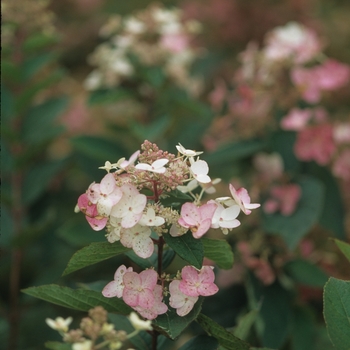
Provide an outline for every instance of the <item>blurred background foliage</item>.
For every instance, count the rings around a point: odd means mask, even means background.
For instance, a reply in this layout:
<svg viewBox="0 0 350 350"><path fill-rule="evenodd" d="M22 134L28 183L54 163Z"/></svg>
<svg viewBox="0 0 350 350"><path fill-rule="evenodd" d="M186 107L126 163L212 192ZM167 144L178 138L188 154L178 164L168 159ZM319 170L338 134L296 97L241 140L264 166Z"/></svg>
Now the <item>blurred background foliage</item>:
<svg viewBox="0 0 350 350"><path fill-rule="evenodd" d="M218 79L232 76L239 65L238 55L252 39L262 44L265 33L290 21L299 21L317 31L327 44L325 54L342 62L350 63L350 2L343 0L332 1L316 0L309 1L295 0L277 1L205 0L162 1L163 6L179 6L188 18L194 18L202 23L202 30L195 39L196 46L205 49L190 69L193 74L204 79L201 93L194 95L166 79L162 73L153 68L140 67L139 79L151 87L151 93L144 95L135 82L110 89L87 91L83 84L92 69L87 58L103 40L99 35L100 29L112 14L124 16L144 8L151 3L143 1L85 0L35 1L6 0L2 3L2 84L1 88L2 148L1 253L0 276L1 287L0 304L1 311L0 340L9 349L42 349L45 341L59 338L43 321L48 317L82 316L75 312L34 299L19 292L23 288L53 283L71 286L109 280L121 258L90 267L63 278L62 273L69 259L76 250L91 242L105 240L103 234L91 231L82 215L73 215L77 199L93 181L99 181L103 174L98 168L107 160L114 162L133 153L145 139L155 142L163 149L174 152L178 141L188 148L207 151L204 156L211 167L211 174L227 182L239 179L242 185L251 189L256 200L260 191L256 188L252 158L260 151L277 151L282 157L287 170L304 191L299 209L291 216L255 214L243 221L238 233L227 237L233 248L241 238L262 247L270 260L276 257L284 261L276 265L278 281L266 287L251 271L245 278L223 288L204 305L204 312L225 327L234 327L238 316L250 310L260 310L255 329L245 336L251 344L279 349L325 349L330 347L322 316L322 288L329 275L348 279L349 264L339 253L329 237L334 236L344 240L349 240L350 208L349 181L338 181L325 166L297 161L292 150L294 135L281 131L241 139L221 134L214 148L205 139L217 114L208 97ZM330 112L348 121L350 114L350 84L326 100ZM303 253L299 245L302 238L313 246L313 253ZM199 326L193 326L188 334L200 333ZM239 275L239 270L230 273Z"/></svg>

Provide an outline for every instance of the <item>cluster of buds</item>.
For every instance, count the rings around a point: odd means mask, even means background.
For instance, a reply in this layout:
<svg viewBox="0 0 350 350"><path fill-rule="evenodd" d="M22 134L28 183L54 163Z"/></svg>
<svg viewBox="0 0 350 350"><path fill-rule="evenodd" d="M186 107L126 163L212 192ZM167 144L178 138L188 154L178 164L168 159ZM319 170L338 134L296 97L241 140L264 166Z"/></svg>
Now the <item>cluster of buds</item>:
<svg viewBox="0 0 350 350"><path fill-rule="evenodd" d="M116 350L121 348L124 342L136 335L140 330L152 330L151 322L141 320L134 311L128 317L130 322L135 329L132 333L128 334L122 330L115 330L114 325L107 322L107 314L106 310L99 306L89 310L89 317L82 318L79 329L69 330L69 326L73 320L71 316L66 319L58 317L54 320L47 318L46 322L49 327L59 332L65 343L71 344L73 350L87 350L107 348L111 350Z"/></svg>
<svg viewBox="0 0 350 350"><path fill-rule="evenodd" d="M102 27L100 35L108 40L96 48L89 58L90 64L97 67L87 78L85 85L88 90L95 90L101 88L113 88L126 81L131 81L137 78L137 64L149 67L159 66L163 69L163 74L176 84L194 93L199 89L201 84L200 80L190 77L189 72L190 66L200 53L193 45L194 35L200 31L201 27L199 23L193 20L184 20L180 9L166 9L159 5L152 4L146 9L124 18L114 16Z"/></svg>
<svg viewBox="0 0 350 350"><path fill-rule="evenodd" d="M208 163L198 158L201 153L187 149L180 144L176 147L178 151L177 156L159 149L155 144L145 141L141 146L141 151L136 151L127 161L124 157L114 164L106 162L102 168L108 172L99 183L92 183L86 192L78 198L77 210L84 213L91 227L96 231L107 228L106 238L111 243L118 241L124 246L132 249L140 258L148 258L154 253L154 246L164 241L163 236L168 234L174 237L190 234L196 239L200 239L210 228L219 229L226 234L241 223L236 219L241 210L247 215L261 204L251 203L247 190L243 188L236 190L231 183L229 187L231 197L219 197L202 204L202 197L205 192L215 193L214 185L219 180L212 180L208 174L209 170ZM143 271L139 274L123 265L117 269L113 281L104 288L103 296L123 298L124 302L133 308L145 318L152 319L166 312L169 307L161 301L166 290L164 286L166 279L152 269ZM170 305L177 310L178 315L183 316L190 312L199 296L207 296L218 292L214 282L214 273L210 267L206 266L199 270L187 265L169 285L170 295ZM184 203L180 209L161 204L163 200L176 191L184 192L191 201Z"/></svg>

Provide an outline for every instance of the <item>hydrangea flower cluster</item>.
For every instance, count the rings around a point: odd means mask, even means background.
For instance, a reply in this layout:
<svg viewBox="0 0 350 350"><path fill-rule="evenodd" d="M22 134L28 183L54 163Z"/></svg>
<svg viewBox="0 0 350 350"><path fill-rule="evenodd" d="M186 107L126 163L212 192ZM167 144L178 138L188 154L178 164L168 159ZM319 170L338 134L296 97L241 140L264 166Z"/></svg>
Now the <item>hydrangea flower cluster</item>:
<svg viewBox="0 0 350 350"><path fill-rule="evenodd" d="M102 168L108 172L99 183L92 183L84 194L78 198L77 210L84 213L89 224L96 231L107 229L106 239L111 243L118 241L124 246L131 249L141 258L149 258L157 248L159 253L164 244L164 235L170 235L174 237L190 234L198 240L211 229L221 229L224 235L241 224L237 217L241 211L248 216L252 209L258 208L260 204L252 203L246 189L242 188L236 190L231 183L229 187L231 197L219 197L202 204L202 197L205 192L215 193L214 184L219 181L210 179L208 163L198 158L201 152L186 149L180 143L177 147L178 155L162 151L148 140L141 145L141 150L134 153L129 160L121 159L112 165L108 160ZM167 293L165 284L169 282L170 306L176 309L178 315L183 316L190 312L199 297L215 294L218 290L214 282L214 272L210 267L204 266L199 270L192 266L187 266L173 278L163 276L161 269L157 271L150 269L138 273L123 265L115 271L114 280L103 289L103 296L123 298L124 302L144 317L151 320L167 311L168 307L163 301L163 295ZM186 202L178 209L162 204L162 200L167 198L173 191L183 191L191 201Z"/></svg>
<svg viewBox="0 0 350 350"><path fill-rule="evenodd" d="M69 330L69 326L73 320L72 316L65 319L58 317L54 320L48 318L46 321L47 325L51 328L58 331L63 338L64 343L71 345L72 350L86 350L101 349L107 347L110 349L120 349L123 345L124 342L138 334L142 330L152 330L151 322L142 320L133 311L128 317L131 324L135 330L129 334L122 330L115 330L113 324L107 322L107 311L99 306L89 310L89 317L82 318L79 329Z"/></svg>
<svg viewBox="0 0 350 350"><path fill-rule="evenodd" d="M163 74L180 86L194 93L201 87L201 81L189 75L189 67L200 53L193 45L194 35L201 30L200 24L193 20L184 20L181 10L177 9L166 9L159 5L152 4L146 9L124 18L112 16L100 32L101 36L108 40L96 48L89 58L90 64L97 67L87 78L85 85L88 90L95 90L101 88L113 88L126 81L132 81L137 75L137 64L141 64L147 67L163 67Z"/></svg>
<svg viewBox="0 0 350 350"><path fill-rule="evenodd" d="M225 139L251 138L257 135L261 136L262 131L271 132L271 126L298 133L294 148L294 152L297 158L303 161L314 161L322 166L330 165L335 176L349 180L349 165L346 159L350 145L350 131L346 116L342 115L329 117L327 111L321 103L334 91L348 86L350 81L350 66L328 57L323 53L324 44L313 30L293 21L284 26L276 28L266 34L263 47L259 48L256 43L250 43L244 52L240 56L241 66L235 73L233 79L235 90L230 90L224 80L218 80L213 91L209 96L210 103L220 116L213 122L211 135L207 135L204 141L208 149L212 149ZM276 110L286 111L283 117L276 120L272 120Z"/></svg>

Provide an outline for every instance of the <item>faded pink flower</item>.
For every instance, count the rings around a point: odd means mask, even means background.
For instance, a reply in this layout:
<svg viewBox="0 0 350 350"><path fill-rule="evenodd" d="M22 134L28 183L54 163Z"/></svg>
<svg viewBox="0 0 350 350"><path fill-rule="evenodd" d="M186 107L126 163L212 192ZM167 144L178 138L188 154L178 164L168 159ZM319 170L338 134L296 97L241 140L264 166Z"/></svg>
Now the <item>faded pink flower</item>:
<svg viewBox="0 0 350 350"><path fill-rule="evenodd" d="M275 281L276 277L274 272L272 268L268 262L264 260L253 255L249 243L244 241L237 242L237 248L240 253L241 258L244 265L248 268L253 271L256 276L261 280L264 285L270 285Z"/></svg>
<svg viewBox="0 0 350 350"><path fill-rule="evenodd" d="M114 280L110 282L103 288L102 292L103 296L109 298L116 297L121 298L123 293L124 287L123 278L125 273L128 272L132 272L133 268L132 267L126 268L126 266L125 265L121 265L116 271L114 275Z"/></svg>
<svg viewBox="0 0 350 350"><path fill-rule="evenodd" d="M182 317L186 315L193 309L194 305L198 300L198 296L190 296L185 294L181 292L180 287L179 289L180 282L179 280L175 280L170 283L169 288L170 295L169 304L172 307L176 309L176 313L180 316Z"/></svg>
<svg viewBox="0 0 350 350"><path fill-rule="evenodd" d="M345 180L350 180L350 149L345 149L338 157L335 161L332 167L333 174L336 176Z"/></svg>
<svg viewBox="0 0 350 350"><path fill-rule="evenodd" d="M134 307L135 311L137 311L140 315L149 320L153 320L154 319L159 315L163 314L167 312L168 308L166 304L162 302L163 298L163 290L162 286L158 285L157 284L154 288L153 292L154 302L153 306L150 308L143 308L139 306Z"/></svg>
<svg viewBox="0 0 350 350"><path fill-rule="evenodd" d="M349 83L350 77L350 67L335 60L328 59L321 65L310 68L295 67L291 72L291 78L293 83L301 90L302 96L307 102L316 103L320 100L322 91L332 91L342 87Z"/></svg>
<svg viewBox="0 0 350 350"><path fill-rule="evenodd" d="M300 24L295 22L289 22L288 24L282 27L277 27L267 34L266 39L266 46L264 53L265 58L270 61L278 61L288 59L293 59L295 63L304 63L312 59L321 52L322 45L315 32Z"/></svg>
<svg viewBox="0 0 350 350"><path fill-rule="evenodd" d="M132 248L136 254L142 258L147 258L151 256L154 250L154 245L152 239L150 238L151 232L150 228L146 226L142 226L137 224L130 228L125 229L121 229L120 234L120 241L125 247Z"/></svg>
<svg viewBox="0 0 350 350"><path fill-rule="evenodd" d="M213 270L210 266L203 266L199 271L191 266L186 266L181 270L181 275L182 279L180 280L179 287L180 291L186 295L194 297L203 296L209 296L214 294L218 292L218 287L214 283L215 276Z"/></svg>
<svg viewBox="0 0 350 350"><path fill-rule="evenodd" d="M125 169L129 166L134 164L140 153L139 149L138 151L134 152L129 159L130 160L125 160L120 164L120 168Z"/></svg>
<svg viewBox="0 0 350 350"><path fill-rule="evenodd" d="M164 48L172 53L179 53L185 50L189 47L189 40L187 35L183 33L169 33L162 35L162 36L160 40L160 45Z"/></svg>
<svg viewBox="0 0 350 350"><path fill-rule="evenodd" d="M297 108L293 108L293 109L289 111L289 112L281 121L281 128L285 130L292 130L297 131L301 130L305 127L312 116L312 111L309 109L304 109L304 110Z"/></svg>
<svg viewBox="0 0 350 350"><path fill-rule="evenodd" d="M86 193L85 193L78 197L78 204L77 204L81 212L85 214L86 219L94 231L99 231L101 230L106 226L108 218L100 215L97 209L97 208L96 204L91 203Z"/></svg>
<svg viewBox="0 0 350 350"><path fill-rule="evenodd" d="M194 204L190 202L183 204L178 222L180 225L191 230L194 238L199 238L203 236L209 229L211 225L213 216L216 209L217 205L216 203L208 203L198 207Z"/></svg>
<svg viewBox="0 0 350 350"><path fill-rule="evenodd" d="M346 123L341 123L334 126L333 131L333 136L334 140L337 144L350 143L350 122Z"/></svg>
<svg viewBox="0 0 350 350"><path fill-rule="evenodd" d="M297 139L294 145L294 150L295 154L300 160L305 161L314 161L321 165L326 165L330 160L336 149L336 147L333 138L333 129L331 125L327 124L312 126L305 129L299 132L297 136Z"/></svg>
<svg viewBox="0 0 350 350"><path fill-rule="evenodd" d="M138 274L135 272L125 272L123 279L124 287L122 296L125 303L131 307L135 307L139 306L146 309L149 309L153 307L155 303L155 301L153 293L154 289L157 284L158 275L156 271L149 269L150 270L145 270Z"/></svg>
<svg viewBox="0 0 350 350"><path fill-rule="evenodd" d="M287 184L289 185L273 186L270 191L270 197L264 204L263 208L266 213L271 214L280 211L282 215L287 216L291 215L295 210L301 197L302 193L300 186L296 184Z"/></svg>
<svg viewBox="0 0 350 350"><path fill-rule="evenodd" d="M230 184L229 187L231 194L233 198L236 203L246 215L250 215L251 211L250 209L255 209L261 206L257 203L250 203L251 200L249 195L246 189L245 188L241 188L237 190L234 188L232 184Z"/></svg>
<svg viewBox="0 0 350 350"><path fill-rule="evenodd" d="M137 189L134 185L130 184L124 184L121 188L123 195L120 201L115 205L114 205L110 214L115 217L122 218L121 225L124 228L129 228L134 226L140 219L142 217L143 211L146 205L147 199L145 195L139 193Z"/></svg>

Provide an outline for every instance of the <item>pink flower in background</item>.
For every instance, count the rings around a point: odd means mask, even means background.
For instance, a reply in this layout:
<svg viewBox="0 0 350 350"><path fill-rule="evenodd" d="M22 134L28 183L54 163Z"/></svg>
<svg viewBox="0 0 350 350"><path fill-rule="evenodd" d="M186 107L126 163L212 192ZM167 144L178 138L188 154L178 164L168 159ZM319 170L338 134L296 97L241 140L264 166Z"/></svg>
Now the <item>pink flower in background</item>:
<svg viewBox="0 0 350 350"><path fill-rule="evenodd" d="M134 307L134 310L138 312L140 315L149 320L151 320L155 319L158 315L163 314L167 312L168 308L166 304L162 302L163 298L163 289L161 285L156 285L154 288L153 292L154 302L153 306L149 308L143 308L139 306Z"/></svg>
<svg viewBox="0 0 350 350"><path fill-rule="evenodd" d="M180 316L184 316L186 315L193 309L194 305L198 300L198 296L190 296L183 293L179 288L180 282L179 280L175 280L170 283L169 288L170 295L169 304L172 307L176 309L176 313Z"/></svg>
<svg viewBox="0 0 350 350"><path fill-rule="evenodd" d="M350 123L341 123L339 124L334 126L333 131L333 136L335 143L340 144L346 143L350 143Z"/></svg>
<svg viewBox="0 0 350 350"><path fill-rule="evenodd" d="M179 53L185 50L189 47L189 40L187 36L183 33L170 33L162 35L160 42L160 45L172 53Z"/></svg>
<svg viewBox="0 0 350 350"><path fill-rule="evenodd" d="M249 195L246 189L245 188L241 188L237 190L234 188L232 184L230 184L229 187L232 196L234 200L241 209L246 215L250 215L251 211L250 209L255 209L261 206L257 203L250 203L251 200Z"/></svg>
<svg viewBox="0 0 350 350"><path fill-rule="evenodd" d="M109 298L116 297L121 298L123 293L124 287L123 278L125 273L128 272L132 272L133 268L132 267L126 268L126 266L125 265L121 265L116 271L114 275L114 280L110 282L106 285L102 291L103 296Z"/></svg>
<svg viewBox="0 0 350 350"><path fill-rule="evenodd" d="M335 161L332 167L333 174L336 176L345 180L350 180L350 149L345 149L338 157Z"/></svg>
<svg viewBox="0 0 350 350"><path fill-rule="evenodd" d="M249 243L244 241L237 242L237 248L240 253L241 259L244 265L248 268L253 271L257 278L265 285L270 285L275 281L276 277L274 272L272 268L268 262L258 257L254 256Z"/></svg>
<svg viewBox="0 0 350 350"><path fill-rule="evenodd" d="M198 239L204 235L209 229L211 225L213 216L215 211L217 207L217 203L208 203L198 207L194 204L189 202L182 205L179 221L177 222L182 226L191 230L194 237Z"/></svg>
<svg viewBox="0 0 350 350"><path fill-rule="evenodd" d="M256 168L260 176L265 180L269 182L277 179L282 176L283 170L283 161L281 155L277 152L269 154L261 152L256 155L253 160L254 167Z"/></svg>
<svg viewBox="0 0 350 350"><path fill-rule="evenodd" d="M263 208L266 213L271 214L280 211L282 215L287 216L293 214L296 208L301 197L302 192L300 186L296 184L289 184L287 185L275 186L271 188L270 193L270 197L264 204Z"/></svg>
<svg viewBox="0 0 350 350"><path fill-rule="evenodd" d="M281 121L281 128L285 130L292 130L297 131L301 130L306 126L312 115L312 110L310 109L305 109L293 108L293 109L289 111L289 112Z"/></svg>
<svg viewBox="0 0 350 350"><path fill-rule="evenodd" d="M303 161L314 161L321 165L326 165L330 160L336 149L333 137L333 129L331 125L327 124L323 124L306 128L298 133L296 141L294 145L294 151L297 158Z"/></svg>
<svg viewBox="0 0 350 350"><path fill-rule="evenodd" d="M316 103L320 100L322 91L332 91L340 88L349 83L350 77L350 67L335 60L329 59L320 65L310 68L295 67L291 72L291 78L293 83L301 90L302 96L307 102Z"/></svg>
<svg viewBox="0 0 350 350"><path fill-rule="evenodd" d="M215 276L213 270L210 266L203 266L200 271L191 266L186 266L182 269L181 274L182 278L179 284L180 291L186 295L194 297L203 296L209 296L214 294L218 292L218 287L214 283Z"/></svg>
<svg viewBox="0 0 350 350"><path fill-rule="evenodd" d="M139 306L146 309L149 309L153 307L155 303L155 300L153 292L157 283L158 275L156 271L149 269L150 270L145 270L138 274L135 272L125 272L123 279L124 287L122 296L125 303L131 307L135 307Z"/></svg>
<svg viewBox="0 0 350 350"><path fill-rule="evenodd" d="M267 34L266 39L266 47L264 51L265 59L269 61L278 61L292 58L295 63L304 63L309 61L316 57L321 51L322 45L315 32L296 22L289 22L288 24L282 27L277 27Z"/></svg>
<svg viewBox="0 0 350 350"><path fill-rule="evenodd" d="M99 231L101 230L106 226L108 218L106 217L101 216L98 211L97 208L96 204L91 203L86 193L83 193L78 199L78 204L77 204L80 210L80 211L84 213L86 217L86 219L94 231Z"/></svg>

